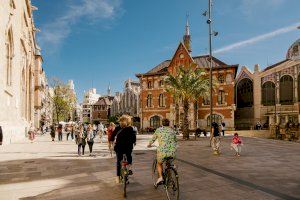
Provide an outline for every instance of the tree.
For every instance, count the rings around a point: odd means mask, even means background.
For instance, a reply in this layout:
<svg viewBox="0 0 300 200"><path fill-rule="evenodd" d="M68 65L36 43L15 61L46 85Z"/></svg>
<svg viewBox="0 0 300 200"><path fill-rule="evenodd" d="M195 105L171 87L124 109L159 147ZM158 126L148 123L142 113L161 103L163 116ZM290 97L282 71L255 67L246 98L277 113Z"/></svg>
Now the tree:
<svg viewBox="0 0 300 200"><path fill-rule="evenodd" d="M210 91L209 82L209 78L206 72L201 68L197 68L191 65L191 66L185 68L180 66L175 74L169 74L166 78L167 91L172 94L175 101L175 105L178 104L183 104L183 110L184 112L182 129L183 129L183 139L189 139L189 121L188 117L189 111L189 107L190 103L194 103L202 96L208 96Z"/></svg>
<svg viewBox="0 0 300 200"><path fill-rule="evenodd" d="M52 89L53 87L53 92L52 99L54 110L53 114L53 118L57 123L60 121L69 121L75 108L76 104L76 96L73 90L70 89L68 85L63 83L62 81L57 78L52 78L51 85Z"/></svg>

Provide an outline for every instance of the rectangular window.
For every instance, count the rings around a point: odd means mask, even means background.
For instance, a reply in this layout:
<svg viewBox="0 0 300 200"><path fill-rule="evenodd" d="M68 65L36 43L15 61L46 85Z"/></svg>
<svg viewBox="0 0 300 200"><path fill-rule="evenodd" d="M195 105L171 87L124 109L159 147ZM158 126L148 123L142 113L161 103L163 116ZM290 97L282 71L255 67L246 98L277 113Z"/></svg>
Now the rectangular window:
<svg viewBox="0 0 300 200"><path fill-rule="evenodd" d="M218 94L218 104L220 105L225 104L225 92L222 90L220 90Z"/></svg>
<svg viewBox="0 0 300 200"><path fill-rule="evenodd" d="M210 97L203 97L203 105L210 105Z"/></svg>

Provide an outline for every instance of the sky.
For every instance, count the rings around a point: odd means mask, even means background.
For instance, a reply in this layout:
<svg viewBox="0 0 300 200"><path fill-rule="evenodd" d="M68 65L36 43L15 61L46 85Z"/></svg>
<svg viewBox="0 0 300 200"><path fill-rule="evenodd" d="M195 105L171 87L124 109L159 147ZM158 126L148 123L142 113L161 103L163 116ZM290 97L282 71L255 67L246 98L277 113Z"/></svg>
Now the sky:
<svg viewBox="0 0 300 200"><path fill-rule="evenodd" d="M60 0L32 0L32 4L39 8L34 13L34 20L37 27L41 30L37 35L39 45L42 49L43 61L43 66L49 80L53 77L57 77L64 81L73 79L79 102L83 100L83 92L93 87L97 88L97 92L103 95L107 95L107 88L110 83L112 93L123 90L124 81L129 78L136 79L135 74L147 72L161 62L172 57L184 34L187 13L189 14L190 28L192 40L193 56L208 54L208 26L206 22L207 18L202 15L208 6L208 0ZM297 28L300 24L299 0L213 0L213 29L219 33L213 40L213 55L228 64L239 64L240 68L245 65L252 71L254 64L259 64L261 69L285 59L287 50L292 43L300 38L300 32Z"/></svg>

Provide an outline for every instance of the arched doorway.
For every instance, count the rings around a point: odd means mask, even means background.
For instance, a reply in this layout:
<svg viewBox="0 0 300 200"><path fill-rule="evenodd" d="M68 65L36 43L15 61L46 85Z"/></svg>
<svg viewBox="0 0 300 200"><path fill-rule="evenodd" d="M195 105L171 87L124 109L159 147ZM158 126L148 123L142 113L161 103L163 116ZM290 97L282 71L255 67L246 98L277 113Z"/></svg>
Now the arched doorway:
<svg viewBox="0 0 300 200"><path fill-rule="evenodd" d="M238 83L237 88L237 107L239 108L248 107L252 107L253 105L253 81L248 78L244 78Z"/></svg>
<svg viewBox="0 0 300 200"><path fill-rule="evenodd" d="M161 123L161 118L158 116L156 115L150 118L150 127L155 129L160 127Z"/></svg>

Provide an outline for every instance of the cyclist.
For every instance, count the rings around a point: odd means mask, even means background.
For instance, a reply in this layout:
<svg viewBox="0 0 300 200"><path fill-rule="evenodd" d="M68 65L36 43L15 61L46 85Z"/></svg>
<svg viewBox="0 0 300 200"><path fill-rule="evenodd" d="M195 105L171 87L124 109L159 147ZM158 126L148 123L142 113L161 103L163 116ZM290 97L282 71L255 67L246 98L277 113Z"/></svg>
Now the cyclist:
<svg viewBox="0 0 300 200"><path fill-rule="evenodd" d="M156 180L156 185L162 184L163 180L163 163L166 159L171 158L175 159L176 152L177 146L177 142L176 133L173 129L169 127L169 120L167 119L163 119L162 122L162 126L155 131L152 138L149 142L148 147L150 148L155 141L158 140L159 145L157 148L157 169L159 177L157 181Z"/></svg>
<svg viewBox="0 0 300 200"><path fill-rule="evenodd" d="M116 153L117 163L116 162L117 173L116 182L120 184L120 176L121 162L123 158L124 153L125 154L127 159L129 171L129 175L132 175L132 157L132 153L133 147L136 142L136 136L134 131L132 127L131 126L131 117L127 115L122 115L119 120L120 126L121 127L116 127L111 137L111 141L115 141L115 144L114 149Z"/></svg>

